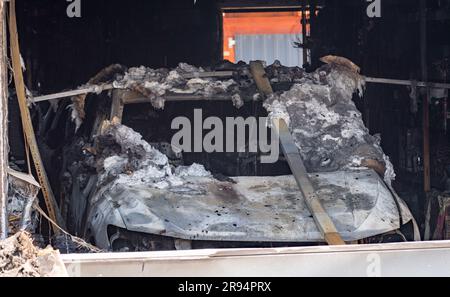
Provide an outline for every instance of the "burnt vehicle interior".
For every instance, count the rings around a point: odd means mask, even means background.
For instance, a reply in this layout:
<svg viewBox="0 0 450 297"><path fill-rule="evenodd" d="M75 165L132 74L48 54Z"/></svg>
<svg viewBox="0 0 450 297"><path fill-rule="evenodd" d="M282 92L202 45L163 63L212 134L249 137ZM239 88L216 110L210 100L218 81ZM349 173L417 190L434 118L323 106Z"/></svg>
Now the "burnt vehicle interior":
<svg viewBox="0 0 450 297"><path fill-rule="evenodd" d="M127 2L116 0L81 0L80 15L69 16L69 2L50 0L16 0L17 25L27 96L38 147L54 198L51 208L44 192L32 190L25 192L19 182L10 196L10 215L27 216L26 229L43 245L50 243L63 253L90 252L93 245L105 251L144 251L205 248L268 247L355 243L359 244L450 239L450 158L448 96L450 69L450 0L382 0L381 15L370 15L367 0L279 0L273 1L235 0L135 0ZM212 117L225 123L230 119L266 118L254 128L268 137L273 144L275 127L280 138L279 152L275 163L262 163L267 152L248 150L252 145L250 126L243 126L243 150L199 151L179 150L170 145L179 130L173 124L174 119L184 117L191 123L197 122L201 110L200 124ZM15 81L9 88L9 127L10 167L14 174L29 172L37 178L36 164L29 158ZM86 241L89 245L81 245L71 237L56 231L55 223L69 233ZM232 127L233 135L223 143L223 147L237 141L239 130ZM25 219L10 222L9 230L12 234ZM31 209L28 200L36 196L39 205ZM192 148L205 139L193 137ZM214 129L211 125L203 131L203 136ZM222 134L231 133L224 123Z"/></svg>

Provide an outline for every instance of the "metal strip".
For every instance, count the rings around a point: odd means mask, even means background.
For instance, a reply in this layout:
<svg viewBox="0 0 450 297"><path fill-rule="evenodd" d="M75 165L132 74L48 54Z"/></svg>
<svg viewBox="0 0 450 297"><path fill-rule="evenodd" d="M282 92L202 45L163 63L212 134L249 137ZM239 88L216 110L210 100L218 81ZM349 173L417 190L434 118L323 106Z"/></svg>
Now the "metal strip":
<svg viewBox="0 0 450 297"><path fill-rule="evenodd" d="M282 150L300 190L310 211L313 216L317 226L324 236L326 242L331 245L345 245L345 242L344 242L331 219L323 207L317 195L309 178L298 149L296 145L285 121L281 119L274 119L272 122L274 128L278 131Z"/></svg>
<svg viewBox="0 0 450 297"><path fill-rule="evenodd" d="M104 91L113 89L117 89L111 84L105 84L107 85L93 86L81 89L67 91L51 94L39 96L32 98L33 102L39 102L63 98L79 95L91 93L98 93L99 90ZM387 84L409 86L413 84L411 81L403 80L392 79L378 78L364 77L365 81L369 83L374 83ZM231 77L234 73L231 71L219 71L215 72L209 72L205 73L189 74L185 76L186 78L205 77ZM430 82L417 82L416 87L425 87L445 89L450 89L450 84Z"/></svg>

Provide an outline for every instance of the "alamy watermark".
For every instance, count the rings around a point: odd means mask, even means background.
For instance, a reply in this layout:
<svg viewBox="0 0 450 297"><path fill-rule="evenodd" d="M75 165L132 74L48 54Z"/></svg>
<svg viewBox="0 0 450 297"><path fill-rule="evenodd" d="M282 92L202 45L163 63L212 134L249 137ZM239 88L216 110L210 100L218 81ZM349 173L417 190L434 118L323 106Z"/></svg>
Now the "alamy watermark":
<svg viewBox="0 0 450 297"><path fill-rule="evenodd" d="M381 0L366 0L367 2L371 2L368 6L366 12L368 17L371 18L380 18L381 16Z"/></svg>
<svg viewBox="0 0 450 297"><path fill-rule="evenodd" d="M381 277L381 258L379 254L375 253L369 253L367 257L367 264L366 275L369 277Z"/></svg>
<svg viewBox="0 0 450 297"><path fill-rule="evenodd" d="M66 1L71 3L67 6L66 13L69 18L81 18L81 0L66 0ZM193 0L194 4L195 6L197 2L197 0Z"/></svg>
<svg viewBox="0 0 450 297"><path fill-rule="evenodd" d="M81 0L66 0L66 1L71 3L67 6L66 13L69 18L81 18Z"/></svg>
<svg viewBox="0 0 450 297"><path fill-rule="evenodd" d="M66 13L69 18L81 18L81 0L66 0L66 1L71 3L67 5ZM365 1L370 2L366 10L367 16L371 18L380 18L381 16L381 0L367 0ZM197 1L198 0L193 0L195 6Z"/></svg>
<svg viewBox="0 0 450 297"><path fill-rule="evenodd" d="M193 123L188 117L177 117L171 122L171 130L178 130L172 138L171 144L174 151L193 152L221 153L225 152L230 153L262 153L261 159L261 163L274 163L278 161L279 157L279 137L276 129L271 129L271 141L269 141L269 130L267 129L268 117L249 117L245 119L242 117L227 117L225 121L217 117L209 117L203 120L203 114L201 109L195 109Z"/></svg>

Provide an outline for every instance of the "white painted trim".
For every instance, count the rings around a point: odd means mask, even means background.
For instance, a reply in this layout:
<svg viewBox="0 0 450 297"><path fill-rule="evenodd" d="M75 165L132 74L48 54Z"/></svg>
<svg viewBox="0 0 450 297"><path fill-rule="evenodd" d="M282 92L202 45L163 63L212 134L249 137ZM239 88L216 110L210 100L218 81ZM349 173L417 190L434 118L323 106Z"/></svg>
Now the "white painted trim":
<svg viewBox="0 0 450 297"><path fill-rule="evenodd" d="M284 248L254 249L222 249L128 253L83 254L61 255L70 276L138 276L189 277L268 277L291 276L437 276L450 276L450 241L418 242L367 245L327 246Z"/></svg>

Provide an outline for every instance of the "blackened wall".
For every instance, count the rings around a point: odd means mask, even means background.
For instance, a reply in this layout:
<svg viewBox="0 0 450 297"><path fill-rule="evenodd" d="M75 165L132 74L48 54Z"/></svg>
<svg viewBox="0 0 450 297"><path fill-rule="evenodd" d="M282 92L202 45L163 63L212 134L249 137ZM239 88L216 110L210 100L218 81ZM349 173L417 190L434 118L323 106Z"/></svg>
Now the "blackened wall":
<svg viewBox="0 0 450 297"><path fill-rule="evenodd" d="M82 18L67 18L66 9L68 4L67 0L22 0L17 2L21 49L27 67L26 76L27 84L31 89L46 93L74 87L86 82L102 68L113 63L119 63L129 66L144 65L152 67L174 66L181 61L197 65L209 65L221 59L220 14L214 0L198 0L195 6L193 0L82 0ZM312 28L311 46L313 67L319 66L319 57L329 54L344 56L359 64L364 75L377 77L420 80L420 49L419 0L382 0L382 17L373 19L366 15L367 0L306 0L321 5L320 13ZM408 150L415 149L421 155L421 101L416 112L411 112L411 102L407 88L382 85L369 85L363 100L355 99L372 133L381 133L383 150L392 158L399 178L414 183L420 183L422 179L421 172L414 172L412 176L401 167ZM449 67L450 53L450 0L427 0L428 52L427 56L430 81L450 82L447 67L447 77L436 68L438 64ZM431 120L431 141L433 169L450 165L450 156L439 160L440 151L450 151L449 129L444 130L442 101L433 101ZM409 133L414 133L413 142L406 148L405 137ZM439 181L442 171L436 170L433 181Z"/></svg>
<svg viewBox="0 0 450 297"><path fill-rule="evenodd" d="M317 66L319 57L329 54L344 56L350 59L360 66L362 72L365 76L421 81L420 16L420 0L381 0L382 9L380 18L369 18L366 13L368 2L357 0L328 0L322 1L323 7L316 21L316 26L312 27L313 66ZM417 107L414 111L409 88L379 84L368 84L364 99L355 99L372 134L381 133L382 146L387 155L391 156L397 175L397 190L411 192L401 196L407 200L422 192L423 170L421 162L423 155L422 125L423 95L417 97ZM450 83L450 0L426 0L427 12L427 68L429 81ZM445 169L450 167L450 157L449 126L445 127L445 100L433 98L430 107L430 132L432 187L442 189L444 180L448 180ZM416 211L416 218L421 219L417 212L422 212L424 198L417 201L409 201L412 209ZM418 168L407 168L406 163L414 158Z"/></svg>
<svg viewBox="0 0 450 297"><path fill-rule="evenodd" d="M26 75L28 87L42 92L59 91L65 88L72 88L87 81L101 69L113 63L119 63L128 66L146 65L154 68L168 66L175 66L180 62L201 65L211 64L219 59L221 54L220 29L220 16L214 1L198 0L196 4L191 0L81 0L81 18L69 18L65 12L70 3L65 0L17 0L19 29L22 53L28 69Z"/></svg>

